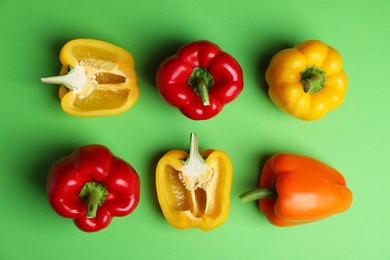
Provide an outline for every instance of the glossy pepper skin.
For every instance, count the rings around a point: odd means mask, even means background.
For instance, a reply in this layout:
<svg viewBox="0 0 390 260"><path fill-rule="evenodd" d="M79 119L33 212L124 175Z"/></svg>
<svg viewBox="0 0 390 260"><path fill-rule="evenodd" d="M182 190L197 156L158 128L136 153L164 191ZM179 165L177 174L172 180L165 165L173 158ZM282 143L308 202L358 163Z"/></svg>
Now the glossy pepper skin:
<svg viewBox="0 0 390 260"><path fill-rule="evenodd" d="M238 62L231 56L227 53L221 50L219 46L209 41L202 40L189 43L181 47L176 54L166 59L160 66L157 72L156 79L157 88L162 97L171 105L179 108L182 113L189 118L195 120L207 120L217 115L222 109L224 105L236 99L243 89L243 75L242 70Z"/></svg>
<svg viewBox="0 0 390 260"><path fill-rule="evenodd" d="M60 60L62 64L62 68L60 72L61 76L42 78L42 82L62 85L59 91L62 109L67 113L71 115L83 117L102 116L114 115L122 113L128 110L135 104L139 97L139 89L137 85L137 77L134 67L134 60L131 54L127 51L119 47L107 42L91 39L75 39L65 44L60 52Z"/></svg>
<svg viewBox="0 0 390 260"><path fill-rule="evenodd" d="M269 86L268 94L275 105L283 111L299 119L308 121L319 119L326 115L328 111L335 109L343 103L346 94L348 82L347 76L342 67L343 63L342 57L338 51L322 42L317 40L310 40L301 43L293 47L281 51L273 57L266 72L265 78Z"/></svg>
<svg viewBox="0 0 390 260"><path fill-rule="evenodd" d="M131 213L137 207L140 196L140 180L134 168L126 162L119 158L115 157L107 147L100 145L86 145L75 150L70 156L62 158L53 165L49 173L47 181L47 194L49 202L56 213L65 218L71 218L79 229L86 232L93 232L101 230L107 227L110 223L113 217L125 216Z"/></svg>
<svg viewBox="0 0 390 260"><path fill-rule="evenodd" d="M282 227L304 224L323 219L345 211L349 208L352 202L352 193L346 185L344 177L335 169L315 159L299 155L282 153L275 155L268 159L263 168L259 184L259 189L242 194L240 197L245 202L257 199L260 199L259 206L261 210L271 224Z"/></svg>
<svg viewBox="0 0 390 260"><path fill-rule="evenodd" d="M170 151L163 156L158 163L156 170L156 184L158 200L164 216L168 223L177 229L198 228L204 231L209 231L223 224L228 217L233 170L230 159L224 151L210 149L202 151L198 151L198 147L196 135L192 132L191 137L191 147L189 155L185 151L175 150Z"/></svg>

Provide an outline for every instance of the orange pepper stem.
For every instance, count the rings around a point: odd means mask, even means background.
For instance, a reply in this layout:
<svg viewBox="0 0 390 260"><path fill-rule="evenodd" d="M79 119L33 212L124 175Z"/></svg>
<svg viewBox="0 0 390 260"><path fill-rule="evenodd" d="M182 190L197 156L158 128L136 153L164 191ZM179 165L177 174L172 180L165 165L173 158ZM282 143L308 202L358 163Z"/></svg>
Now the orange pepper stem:
<svg viewBox="0 0 390 260"><path fill-rule="evenodd" d="M321 69L315 66L308 66L301 74L301 83L304 89L305 93L309 93L312 94L323 90L326 82L326 73Z"/></svg>
<svg viewBox="0 0 390 260"><path fill-rule="evenodd" d="M105 200L108 194L107 190L99 183L93 182L89 182L84 185L79 194L80 198L87 204L86 218L95 218L97 212L98 206L101 206Z"/></svg>
<svg viewBox="0 0 390 260"><path fill-rule="evenodd" d="M277 193L276 188L257 188L257 189L243 193L238 197L244 202L249 202L251 201L258 200L266 198L272 198L276 200L277 198Z"/></svg>
<svg viewBox="0 0 390 260"><path fill-rule="evenodd" d="M214 80L212 76L208 71L207 69L199 67L193 69L193 71L188 81L188 83L194 90L196 94L200 96L202 103L205 107L210 105L209 96L209 90L214 83Z"/></svg>

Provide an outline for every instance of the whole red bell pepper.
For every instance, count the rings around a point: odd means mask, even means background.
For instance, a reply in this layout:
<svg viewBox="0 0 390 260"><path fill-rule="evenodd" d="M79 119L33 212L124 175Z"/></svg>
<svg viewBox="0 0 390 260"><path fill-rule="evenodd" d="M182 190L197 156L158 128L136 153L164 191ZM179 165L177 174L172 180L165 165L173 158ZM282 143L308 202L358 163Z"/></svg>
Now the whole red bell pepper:
<svg viewBox="0 0 390 260"><path fill-rule="evenodd" d="M347 210L350 206L352 202L352 194L350 190L346 185L344 177L335 169L315 159L305 156L281 153L273 156L267 160L263 168L259 184L259 188L240 195L240 198L245 202L260 199L259 204L260 209L271 224L283 227L308 223L322 219Z"/></svg>
<svg viewBox="0 0 390 260"><path fill-rule="evenodd" d="M189 118L195 120L204 120L209 119L217 115L222 109L224 105L234 100L240 94L243 89L243 72L238 62L231 56L227 53L222 51L216 44L203 40L189 43L181 47L176 54L166 59L160 66L157 72L156 79L156 84L159 92L164 99L171 105L179 108L182 113Z"/></svg>
<svg viewBox="0 0 390 260"><path fill-rule="evenodd" d="M115 157L107 147L100 145L86 145L75 150L70 156L62 158L54 164L50 170L47 181L47 194L49 202L53 209L60 215L64 217L73 219L76 226L80 229L86 232L91 232L98 231L108 226L114 216L125 216L131 213L138 205L140 194L140 180L134 168L122 159Z"/></svg>

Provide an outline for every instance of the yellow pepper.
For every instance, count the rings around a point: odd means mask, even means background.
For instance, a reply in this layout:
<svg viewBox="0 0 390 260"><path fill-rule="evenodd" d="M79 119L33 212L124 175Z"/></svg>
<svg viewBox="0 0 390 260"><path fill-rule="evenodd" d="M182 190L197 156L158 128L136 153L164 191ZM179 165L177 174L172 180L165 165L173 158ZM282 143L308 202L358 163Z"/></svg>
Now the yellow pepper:
<svg viewBox="0 0 390 260"><path fill-rule="evenodd" d="M348 82L347 76L342 68L342 58L338 51L318 40L310 40L301 43L291 48L285 49L277 53L272 59L266 73L266 81L269 86L268 93L273 103L283 111L297 118L304 120L316 120L322 118L327 112L340 106L344 100L346 93Z"/></svg>
<svg viewBox="0 0 390 260"><path fill-rule="evenodd" d="M139 98L139 89L137 85L137 77L134 67L134 60L131 54L127 51L110 43L91 39L75 39L64 45L60 52L60 60L62 64L62 68L60 72L60 76L42 78L42 82L56 84L61 84L59 92L62 107L65 112L72 115L86 117L95 116L114 115L124 112L132 107Z"/></svg>
<svg viewBox="0 0 390 260"><path fill-rule="evenodd" d="M190 151L188 155L185 151L175 150L170 151L163 156L158 163L156 170L156 184L158 200L164 216L168 223L177 229L198 228L204 231L208 231L217 227L224 223L228 216L230 201L230 196L233 172L231 161L227 154L223 151L210 149L202 151L198 151L198 141L195 133L192 133Z"/></svg>

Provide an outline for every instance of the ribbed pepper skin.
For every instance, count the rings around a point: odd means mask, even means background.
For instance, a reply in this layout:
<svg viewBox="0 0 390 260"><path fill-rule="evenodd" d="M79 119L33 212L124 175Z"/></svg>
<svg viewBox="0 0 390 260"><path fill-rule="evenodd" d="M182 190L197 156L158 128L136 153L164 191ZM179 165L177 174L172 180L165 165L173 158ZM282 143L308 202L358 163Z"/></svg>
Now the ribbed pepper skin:
<svg viewBox="0 0 390 260"><path fill-rule="evenodd" d="M266 163L263 168L259 184L259 188L267 188L276 187L277 199L273 198L264 198L259 201L259 205L261 210L267 218L269 222L277 226L290 226L308 223L329 217L335 214L341 213L347 210L350 206L352 202L352 192L346 185L344 177L335 169L315 159L305 156L283 153L272 156Z"/></svg>
<svg viewBox="0 0 390 260"><path fill-rule="evenodd" d="M265 75L265 79L269 86L268 92L271 100L281 110L299 119L308 121L317 120L325 116L328 112L337 108L343 103L346 95L348 83L348 78L342 67L343 61L339 52L335 49L318 40L309 40L296 45L292 48L284 49L274 55L270 62ZM315 73L308 72L312 69Z"/></svg>
<svg viewBox="0 0 390 260"><path fill-rule="evenodd" d="M203 40L189 43L180 48L175 55L168 57L160 66L157 72L156 79L157 88L162 97L171 105L179 108L182 113L189 118L195 120L206 120L215 116L220 113L224 105L231 102L236 99L243 89L244 84L243 79L243 72L238 62L229 54L221 50L221 48L212 42ZM202 91L199 92L197 87L190 84L190 80L194 72L198 68L202 68L209 77L213 78L212 83L207 79L209 84L204 92L207 92L209 104L205 105L202 101ZM199 82L204 77L200 76L196 82Z"/></svg>
<svg viewBox="0 0 390 260"><path fill-rule="evenodd" d="M88 232L94 232L106 228L110 223L113 217L125 216L131 213L137 207L140 196L140 181L138 175L133 167L122 159L115 157L107 147L100 145L86 145L75 150L70 156L62 158L54 164L50 170L47 181L47 195L50 204L56 213L63 217L73 219L76 226L83 231ZM87 204L80 197L80 192L86 183L97 183L103 186L107 192L107 196L102 204L98 206L96 216L92 218L87 217Z"/></svg>

